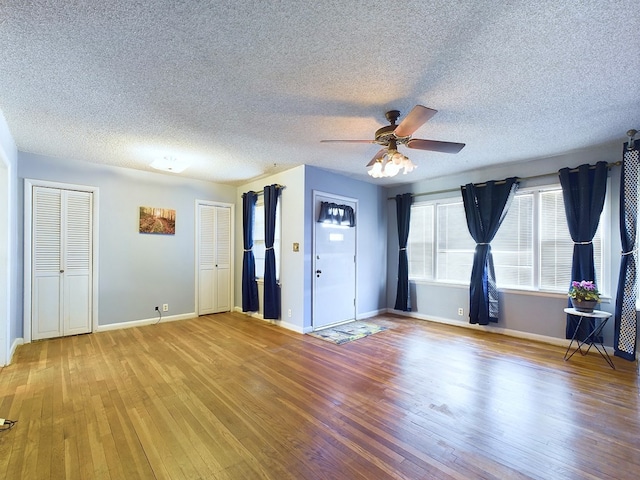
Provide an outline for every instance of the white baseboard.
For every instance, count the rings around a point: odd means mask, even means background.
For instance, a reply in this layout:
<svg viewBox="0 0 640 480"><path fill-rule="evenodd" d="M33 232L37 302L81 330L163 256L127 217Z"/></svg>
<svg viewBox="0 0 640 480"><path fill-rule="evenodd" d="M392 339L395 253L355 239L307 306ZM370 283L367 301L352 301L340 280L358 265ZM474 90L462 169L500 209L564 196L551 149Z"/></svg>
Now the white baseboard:
<svg viewBox="0 0 640 480"><path fill-rule="evenodd" d="M20 337L21 338L16 338L12 343L11 347L8 353L8 360L7 365L12 363L12 360L16 350L18 346L24 344L24 339Z"/></svg>
<svg viewBox="0 0 640 480"><path fill-rule="evenodd" d="M283 320L265 320L262 314L257 312L243 312L240 307L234 307L234 311L257 319L262 320L298 333L305 334L313 332L313 326L301 327L299 325L290 323ZM390 311L386 309L381 309L355 315L357 320L361 320L374 317Z"/></svg>
<svg viewBox="0 0 640 480"><path fill-rule="evenodd" d="M159 323L157 318L143 319L126 322L122 322L104 325L99 325L94 332L101 332L120 329L137 327L180 320L192 319L197 317L196 312L169 316L163 316Z"/></svg>
<svg viewBox="0 0 640 480"><path fill-rule="evenodd" d="M361 320L374 317L388 312L390 310L386 309L379 309L373 311L362 313L356 315L356 320Z"/></svg>
<svg viewBox="0 0 640 480"><path fill-rule="evenodd" d="M249 317L253 318L273 324L289 330L304 334L307 333L311 330L310 326L308 330L300 327L300 326L281 320L265 319L261 313L255 312L243 312L240 307L234 307L234 311L245 315Z"/></svg>
<svg viewBox="0 0 640 480"><path fill-rule="evenodd" d="M426 315L413 312L404 312L391 309L387 309L387 312L399 315L422 320L454 326L496 334L500 334L517 338L531 340L562 347L568 347L570 343L570 339L565 339L508 329L467 323L448 318ZM612 356L615 350L611 347L605 346L606 351Z"/></svg>
<svg viewBox="0 0 640 480"><path fill-rule="evenodd" d="M259 318L262 318L262 314L261 314L257 312L246 312L242 311L242 308L237 306L234 306L233 310L234 312L243 314L247 316Z"/></svg>
<svg viewBox="0 0 640 480"><path fill-rule="evenodd" d="M300 326L281 320L271 320L262 318L262 320L281 327L301 334L306 333L304 328L301 328Z"/></svg>

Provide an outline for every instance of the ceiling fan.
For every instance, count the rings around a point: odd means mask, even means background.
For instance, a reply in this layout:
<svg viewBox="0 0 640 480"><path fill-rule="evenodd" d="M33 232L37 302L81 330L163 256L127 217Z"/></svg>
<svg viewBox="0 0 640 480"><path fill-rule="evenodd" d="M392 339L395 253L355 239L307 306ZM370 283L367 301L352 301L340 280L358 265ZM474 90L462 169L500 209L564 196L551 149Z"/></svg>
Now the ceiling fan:
<svg viewBox="0 0 640 480"><path fill-rule="evenodd" d="M417 167L405 156L398 152L397 145L405 145L409 148L447 153L458 153L466 144L460 143L411 138L412 134L427 121L435 115L438 111L417 104L397 126L396 122L401 114L398 110L389 110L385 115L390 124L379 129L375 133L374 140L321 140L321 142L368 143L376 143L385 147L378 151L366 167L373 167L367 172L374 178L395 176L403 168L405 174Z"/></svg>

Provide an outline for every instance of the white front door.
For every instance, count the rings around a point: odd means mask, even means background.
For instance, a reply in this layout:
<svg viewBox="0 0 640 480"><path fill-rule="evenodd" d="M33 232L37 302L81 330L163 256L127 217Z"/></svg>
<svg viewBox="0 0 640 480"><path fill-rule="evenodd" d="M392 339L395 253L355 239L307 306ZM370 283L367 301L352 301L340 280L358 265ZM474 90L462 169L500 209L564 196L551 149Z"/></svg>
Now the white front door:
<svg viewBox="0 0 640 480"><path fill-rule="evenodd" d="M205 204L198 204L198 307L198 315L231 311L231 251L231 222L232 216L231 207Z"/></svg>
<svg viewBox="0 0 640 480"><path fill-rule="evenodd" d="M33 340L90 332L92 323L92 192L77 191L46 187L34 186L32 193L32 238L31 253L32 257L31 318L32 336Z"/></svg>
<svg viewBox="0 0 640 480"><path fill-rule="evenodd" d="M321 201L347 205L356 210L357 200L349 199L314 192L314 231L313 294L313 308L312 327L316 330L332 325L355 319L356 309L356 227L347 227L320 223L316 222L320 209Z"/></svg>

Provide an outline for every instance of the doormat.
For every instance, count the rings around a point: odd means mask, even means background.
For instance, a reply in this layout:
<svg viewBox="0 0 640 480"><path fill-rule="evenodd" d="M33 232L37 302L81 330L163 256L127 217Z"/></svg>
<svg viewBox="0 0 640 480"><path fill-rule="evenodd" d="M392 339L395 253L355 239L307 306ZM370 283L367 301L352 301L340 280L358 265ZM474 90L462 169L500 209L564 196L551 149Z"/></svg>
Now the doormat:
<svg viewBox="0 0 640 480"><path fill-rule="evenodd" d="M356 321L309 333L311 336L340 345L346 343L369 336L376 333L387 330L387 327L371 323L360 321Z"/></svg>

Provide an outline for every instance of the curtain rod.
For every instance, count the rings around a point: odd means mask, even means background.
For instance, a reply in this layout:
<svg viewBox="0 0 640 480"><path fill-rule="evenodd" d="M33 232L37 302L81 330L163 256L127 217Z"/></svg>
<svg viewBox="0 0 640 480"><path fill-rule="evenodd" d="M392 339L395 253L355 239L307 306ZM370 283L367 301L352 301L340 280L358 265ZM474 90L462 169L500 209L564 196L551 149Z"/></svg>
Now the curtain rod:
<svg viewBox="0 0 640 480"><path fill-rule="evenodd" d="M443 193L450 193L459 191L461 187L452 188L443 190L428 192L424 192L416 193L412 194L412 197L440 194ZM553 172L549 173L525 177L517 177L517 181L533 180L534 179L542 178L557 174L557 172ZM607 163L607 168L611 168L617 166L619 166L623 163L620 161L616 161L618 162ZM505 183L504 179L499 181L495 182L495 184L503 184ZM486 182L477 184L475 185L479 186L485 186L488 184ZM580 171L576 168L569 171L573 173ZM388 197L388 200L395 200L395 197ZM591 165L589 169L595 169L595 165Z"/></svg>
<svg viewBox="0 0 640 480"><path fill-rule="evenodd" d="M262 190L253 192L257 195L263 195L264 193L264 189ZM284 185L276 184L276 188L277 187L281 189L285 189L287 187Z"/></svg>

